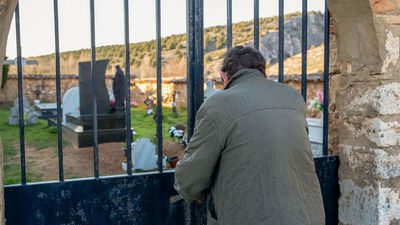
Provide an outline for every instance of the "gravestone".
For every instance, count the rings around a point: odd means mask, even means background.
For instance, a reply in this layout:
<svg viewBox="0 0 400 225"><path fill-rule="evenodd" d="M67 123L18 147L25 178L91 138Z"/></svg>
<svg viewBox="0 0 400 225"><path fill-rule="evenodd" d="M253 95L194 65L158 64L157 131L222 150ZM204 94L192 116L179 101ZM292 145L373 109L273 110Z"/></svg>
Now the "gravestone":
<svg viewBox="0 0 400 225"><path fill-rule="evenodd" d="M91 68L91 62L79 62L79 88L72 90L70 94L66 93L63 104L64 107L65 117L63 125L63 136L67 140L74 146L78 148L83 147L88 147L93 146L93 110ZM97 100L97 131L98 143L115 142L125 142L126 133L125 126L125 113L115 113L111 111L110 101L110 97L105 85L105 73L107 66L108 60L102 60L100 61L96 61L96 84L97 92L96 96ZM75 102L79 102L78 108ZM123 108L121 112L125 112ZM76 112L77 108L79 112Z"/></svg>
<svg viewBox="0 0 400 225"><path fill-rule="evenodd" d="M75 87L70 89L64 94L62 103L63 105L63 122L65 125L66 121L66 115L68 114L75 115L79 115L80 105L80 98L79 87Z"/></svg>
<svg viewBox="0 0 400 225"><path fill-rule="evenodd" d="M80 115L88 115L92 114L93 110L92 103L93 105L92 92L92 81L91 66L91 62L79 62L79 85ZM105 72L108 64L108 60L101 60L96 62L96 84L97 114L107 114L110 109L110 105L108 92L105 83Z"/></svg>
<svg viewBox="0 0 400 225"><path fill-rule="evenodd" d="M214 81L212 80L207 80L206 83L206 90L204 92L204 98L205 100L212 95L222 90L218 89L214 89Z"/></svg>
<svg viewBox="0 0 400 225"><path fill-rule="evenodd" d="M23 103L24 119L24 123L25 125L32 124L37 124L39 114L30 106L28 100L23 95ZM17 97L14 102L14 106L11 109L11 114L8 118L9 125L19 125L19 102L18 97Z"/></svg>
<svg viewBox="0 0 400 225"><path fill-rule="evenodd" d="M133 145L132 150L132 154L134 162L134 169L149 170L151 170L157 168L157 158L155 154L155 145L147 138L141 138Z"/></svg>

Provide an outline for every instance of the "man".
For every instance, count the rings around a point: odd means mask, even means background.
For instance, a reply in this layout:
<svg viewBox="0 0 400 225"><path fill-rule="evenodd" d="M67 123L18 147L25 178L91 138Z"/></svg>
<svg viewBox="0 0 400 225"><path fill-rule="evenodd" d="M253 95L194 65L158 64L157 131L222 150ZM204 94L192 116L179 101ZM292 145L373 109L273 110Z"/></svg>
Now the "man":
<svg viewBox="0 0 400 225"><path fill-rule="evenodd" d="M305 103L299 92L288 86L266 79L265 69L266 63L262 55L254 48L238 46L227 52L220 74L225 84L224 90L209 97L203 104L197 114L193 137L185 151L184 159L179 162L175 171L175 188L186 201L204 200L208 195L212 196L215 210L214 215L219 225L325 225L324 211L319 183L316 174L308 136L308 128L305 116L306 110Z"/></svg>

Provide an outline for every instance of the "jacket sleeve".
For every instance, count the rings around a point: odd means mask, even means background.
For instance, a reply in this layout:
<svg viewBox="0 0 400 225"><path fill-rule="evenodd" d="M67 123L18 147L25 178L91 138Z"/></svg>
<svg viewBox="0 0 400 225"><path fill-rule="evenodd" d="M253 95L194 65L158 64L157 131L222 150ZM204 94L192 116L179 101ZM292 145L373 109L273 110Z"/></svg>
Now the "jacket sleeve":
<svg viewBox="0 0 400 225"><path fill-rule="evenodd" d="M174 186L178 193L187 201L203 200L209 192L213 182L215 170L220 158L220 154L223 144L216 125L212 118L207 113L205 108L201 107L198 112L196 118L196 123L193 135L184 153L184 159L179 161L175 170L175 182Z"/></svg>

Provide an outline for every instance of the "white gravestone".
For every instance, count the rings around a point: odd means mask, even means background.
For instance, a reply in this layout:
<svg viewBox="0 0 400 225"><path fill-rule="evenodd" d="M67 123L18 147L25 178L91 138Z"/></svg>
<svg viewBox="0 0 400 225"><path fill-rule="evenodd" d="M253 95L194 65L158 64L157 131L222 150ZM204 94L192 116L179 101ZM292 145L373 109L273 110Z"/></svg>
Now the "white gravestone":
<svg viewBox="0 0 400 225"><path fill-rule="evenodd" d="M206 99L212 95L222 90L218 89L214 89L214 81L212 80L207 80L206 83L207 88L206 89L204 92L204 99Z"/></svg>
<svg viewBox="0 0 400 225"><path fill-rule="evenodd" d="M68 114L79 115L80 102L79 91L79 87L75 87L70 89L64 94L62 104L63 104L62 109L63 107L63 123L66 123L66 115Z"/></svg>
<svg viewBox="0 0 400 225"><path fill-rule="evenodd" d="M149 170L156 169L157 167L157 158L155 154L155 145L147 138L141 138L132 146L132 152L134 163L134 169Z"/></svg>

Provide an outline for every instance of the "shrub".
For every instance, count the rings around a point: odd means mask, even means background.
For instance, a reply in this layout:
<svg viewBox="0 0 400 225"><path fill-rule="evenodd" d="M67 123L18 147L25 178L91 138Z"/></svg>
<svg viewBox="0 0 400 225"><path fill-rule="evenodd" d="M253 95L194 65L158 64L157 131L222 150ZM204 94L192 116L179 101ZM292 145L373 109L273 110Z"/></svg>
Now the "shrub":
<svg viewBox="0 0 400 225"><path fill-rule="evenodd" d="M134 60L133 65L136 67L140 67L141 63L141 61L139 60Z"/></svg>
<svg viewBox="0 0 400 225"><path fill-rule="evenodd" d="M176 48L177 44L175 40L176 39L170 38L167 43L166 45L166 49L168 50L172 50Z"/></svg>
<svg viewBox="0 0 400 225"><path fill-rule="evenodd" d="M49 128L49 132L52 133L58 133L58 130L56 126L52 126Z"/></svg>
<svg viewBox="0 0 400 225"><path fill-rule="evenodd" d="M210 54L206 55L206 56L204 60L205 60L205 63L208 63L212 61L212 58Z"/></svg>
<svg viewBox="0 0 400 225"><path fill-rule="evenodd" d="M218 38L217 36L216 44L216 48L217 50L220 49L224 48L226 44L226 38L224 37L219 36Z"/></svg>
<svg viewBox="0 0 400 225"><path fill-rule="evenodd" d="M1 89L3 89L4 88L7 81L9 68L9 65L3 65L2 80L1 85ZM6 60L7 58L8 57L3 58Z"/></svg>

